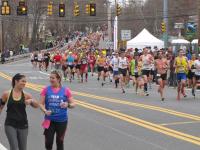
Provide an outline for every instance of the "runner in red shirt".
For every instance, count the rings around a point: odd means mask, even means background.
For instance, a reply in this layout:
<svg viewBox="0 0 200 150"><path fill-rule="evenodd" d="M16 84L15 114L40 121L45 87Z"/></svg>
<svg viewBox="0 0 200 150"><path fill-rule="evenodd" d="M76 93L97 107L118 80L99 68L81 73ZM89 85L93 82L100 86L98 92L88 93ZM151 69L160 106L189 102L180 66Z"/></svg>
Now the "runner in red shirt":
<svg viewBox="0 0 200 150"><path fill-rule="evenodd" d="M57 52L53 59L55 63L55 68L56 70L60 69L62 60L62 55L58 52Z"/></svg>
<svg viewBox="0 0 200 150"><path fill-rule="evenodd" d="M93 76L95 64L96 63L96 59L94 53L95 52L91 52L89 55L88 59L90 67L90 68L92 75Z"/></svg>

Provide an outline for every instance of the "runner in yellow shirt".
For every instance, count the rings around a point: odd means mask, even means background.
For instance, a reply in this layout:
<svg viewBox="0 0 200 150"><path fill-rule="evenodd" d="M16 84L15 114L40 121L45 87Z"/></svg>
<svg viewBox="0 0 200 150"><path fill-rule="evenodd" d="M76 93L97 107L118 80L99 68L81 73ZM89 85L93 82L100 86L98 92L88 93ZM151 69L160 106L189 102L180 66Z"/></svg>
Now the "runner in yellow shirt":
<svg viewBox="0 0 200 150"><path fill-rule="evenodd" d="M187 96L185 93L185 89L187 76L185 75L187 75L189 66L187 58L184 55L184 53L182 49L181 50L180 48L178 57L175 58L175 60L174 64L175 70L177 74L178 87L177 90L178 94L177 92L177 100L180 100L181 93L184 97L188 97Z"/></svg>

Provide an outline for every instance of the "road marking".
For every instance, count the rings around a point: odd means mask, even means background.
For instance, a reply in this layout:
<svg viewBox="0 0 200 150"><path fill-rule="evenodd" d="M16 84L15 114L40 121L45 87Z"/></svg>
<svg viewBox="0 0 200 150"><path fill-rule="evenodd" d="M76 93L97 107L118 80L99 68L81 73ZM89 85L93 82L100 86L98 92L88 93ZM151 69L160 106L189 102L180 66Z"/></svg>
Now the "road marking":
<svg viewBox="0 0 200 150"><path fill-rule="evenodd" d="M145 109L157 111L176 116L193 120L198 121L200 121L200 116L190 114L176 111L169 109L164 108L151 105L149 105L138 103L129 102L124 100L122 100L111 98L99 96L94 95L86 93L73 91L71 92L75 95L76 95L84 97L93 98L93 100L107 101L108 102L120 104L126 105L134 107L144 108ZM35 87L43 88L45 87L44 85L40 85L32 83L27 83L27 85ZM1 72L0 71L0 76L9 80L11 80L11 77Z"/></svg>
<svg viewBox="0 0 200 150"><path fill-rule="evenodd" d="M39 71L39 73L49 76L51 74L47 73L44 73L46 72Z"/></svg>
<svg viewBox="0 0 200 150"><path fill-rule="evenodd" d="M200 137L198 137L187 134L171 129L164 127L160 125L155 124L141 119L118 112L102 107L88 103L77 100L75 100L77 104L88 109L89 109L105 114L109 116L111 116L130 123L133 124L140 126L144 128L152 130L156 132L162 133L169 136L186 141L200 146ZM41 91L41 87L33 86L30 83L27 87L36 91Z"/></svg>
<svg viewBox="0 0 200 150"><path fill-rule="evenodd" d="M118 112L102 107L88 103L77 100L75 100L77 104L85 108L99 112L104 114L110 116L114 117L132 124L134 124L147 129L160 133L162 133L169 136L182 140L195 144L200 146L200 137L198 137L187 134L171 129L164 127L160 125L155 124L141 119L133 117L134 116L129 116L129 115ZM27 87L33 90L37 91L41 91L42 87L34 86L33 85L29 83L28 85L27 83ZM9 77L8 79L10 79Z"/></svg>
<svg viewBox="0 0 200 150"><path fill-rule="evenodd" d="M133 117L125 114L113 111L109 109L105 108L95 105L91 104L76 100L77 104L86 108L97 111L102 113L119 119L130 123L135 124L142 127L167 135L173 137L198 145L200 145L200 138L174 130L158 125L154 124L155 123L148 122L144 120Z"/></svg>
<svg viewBox="0 0 200 150"><path fill-rule="evenodd" d="M186 122L178 122L166 123L158 124L164 126L178 125L191 124L200 123L200 121L190 121Z"/></svg>
<svg viewBox="0 0 200 150"><path fill-rule="evenodd" d="M0 142L0 150L7 150L9 149L5 148Z"/></svg>

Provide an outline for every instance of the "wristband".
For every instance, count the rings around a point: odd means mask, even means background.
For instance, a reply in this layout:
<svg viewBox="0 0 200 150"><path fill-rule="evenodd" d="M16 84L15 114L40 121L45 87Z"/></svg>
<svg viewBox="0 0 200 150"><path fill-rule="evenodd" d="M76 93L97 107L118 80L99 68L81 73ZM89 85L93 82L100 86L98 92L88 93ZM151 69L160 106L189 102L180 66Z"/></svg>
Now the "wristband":
<svg viewBox="0 0 200 150"><path fill-rule="evenodd" d="M0 99L0 106L4 106L6 103L2 101L4 100Z"/></svg>
<svg viewBox="0 0 200 150"><path fill-rule="evenodd" d="M71 104L69 102L67 107L70 108L71 106Z"/></svg>

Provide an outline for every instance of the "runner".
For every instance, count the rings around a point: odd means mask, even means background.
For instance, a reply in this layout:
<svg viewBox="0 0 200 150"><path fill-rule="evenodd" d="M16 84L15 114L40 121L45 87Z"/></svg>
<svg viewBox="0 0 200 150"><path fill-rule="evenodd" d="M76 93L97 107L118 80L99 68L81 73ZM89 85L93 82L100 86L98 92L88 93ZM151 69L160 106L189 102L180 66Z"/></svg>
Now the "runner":
<svg viewBox="0 0 200 150"><path fill-rule="evenodd" d="M100 52L99 57L97 59L96 65L97 63L98 76L97 80L99 81L101 76L102 78L102 84L104 81L104 67L106 63L106 59L102 52Z"/></svg>
<svg viewBox="0 0 200 150"><path fill-rule="evenodd" d="M81 55L79 52L77 55L77 58L75 62L76 62L76 68L75 66L77 75L78 82L82 82L80 80L80 76L81 62Z"/></svg>
<svg viewBox="0 0 200 150"><path fill-rule="evenodd" d="M168 62L166 58L164 58L163 53L164 52L160 51L158 53L158 59L156 59L155 63L155 67L157 71L157 75L156 75L158 82L159 86L158 88L158 92L159 92L161 96L161 100L164 101L165 97L164 99L164 88L166 83L167 75L167 71L169 64L168 66Z"/></svg>
<svg viewBox="0 0 200 150"><path fill-rule="evenodd" d="M45 70L47 73L48 69L50 60L50 53L46 52L44 54L44 62Z"/></svg>
<svg viewBox="0 0 200 150"><path fill-rule="evenodd" d="M106 57L105 58L105 54L104 56L105 60L103 70L101 73L101 75L103 79L102 84L101 83L102 87L106 84L106 79L109 75L109 70L110 62L110 58Z"/></svg>
<svg viewBox="0 0 200 150"><path fill-rule="evenodd" d="M195 98L195 91L198 85L199 82L200 84L200 53L198 56L198 59L194 61L194 66L193 71L195 68L193 83L194 81L192 91L192 94Z"/></svg>
<svg viewBox="0 0 200 150"><path fill-rule="evenodd" d="M72 52L69 52L69 55L68 55L66 60L67 62L68 69L69 81L72 82L73 72L74 64L74 60L75 60L73 56L72 57Z"/></svg>
<svg viewBox="0 0 200 150"><path fill-rule="evenodd" d="M139 55L137 59L137 55L135 59L137 60L138 58L138 79L137 77L138 86L139 90L138 88L136 92L138 92L135 94L138 94L142 96L145 95L144 90L144 79L142 73L142 68L143 62L140 60Z"/></svg>
<svg viewBox="0 0 200 150"><path fill-rule="evenodd" d="M120 81L121 85L122 93L125 93L125 89L123 88L125 88L126 78L128 65L128 61L126 57L125 56L125 52L122 51L120 56L122 57L119 57L119 67Z"/></svg>
<svg viewBox="0 0 200 150"><path fill-rule="evenodd" d="M67 108L74 108L75 104L72 97L70 89L62 86L61 83L62 76L61 75L58 71L52 71L50 75L50 83L51 85L44 88L41 93L40 103L40 107L41 109L45 114L45 120L43 123L45 139L45 146L46 150L52 150L54 141L54 136L56 133L56 138L57 150L64 150L64 138L67 127L68 121L68 113Z"/></svg>
<svg viewBox="0 0 200 150"><path fill-rule="evenodd" d="M53 59L55 63L55 69L58 70L61 68L62 57L60 53L57 51L56 55L53 57Z"/></svg>
<svg viewBox="0 0 200 150"><path fill-rule="evenodd" d="M143 55L140 56L140 58L142 62L142 73L144 80L144 91L146 96L149 96L148 89L148 83L150 79L149 80L151 68L152 67L153 59L152 55L148 54L148 50L149 49L145 48L143 50Z"/></svg>
<svg viewBox="0 0 200 150"><path fill-rule="evenodd" d="M138 70L138 64L139 56L137 55L133 56L132 54L131 57L130 66L129 64L130 68L129 71L130 69L130 74L132 78L133 82L133 87L135 84L135 90L137 95L138 93L138 79L139 75Z"/></svg>
<svg viewBox="0 0 200 150"><path fill-rule="evenodd" d="M37 68L38 59L38 55L36 51L34 54L34 68Z"/></svg>
<svg viewBox="0 0 200 150"><path fill-rule="evenodd" d="M189 69L187 77L188 81L188 86L189 88L193 88L193 86L194 88L193 83L195 72L194 63L196 59L196 55L194 54L192 54L192 59L188 61L189 65Z"/></svg>
<svg viewBox="0 0 200 150"><path fill-rule="evenodd" d="M62 56L62 61L61 66L62 64L62 69L64 80L65 82L67 79L67 67L68 69L67 64L67 50Z"/></svg>
<svg viewBox="0 0 200 150"><path fill-rule="evenodd" d="M38 55L39 70L41 71L42 69L43 56L42 52L40 51Z"/></svg>
<svg viewBox="0 0 200 150"><path fill-rule="evenodd" d="M95 52L90 52L88 60L89 61L90 69L93 77L94 73L94 69L96 61L96 59L94 53Z"/></svg>
<svg viewBox="0 0 200 150"><path fill-rule="evenodd" d="M119 80L119 54L120 53L116 52L113 54L115 55L112 60L111 63L111 65L113 69L113 75L115 82L115 88L118 88Z"/></svg>
<svg viewBox="0 0 200 150"><path fill-rule="evenodd" d="M86 52L83 52L83 54L81 58L81 66L80 70L81 78L81 83L83 83L83 77L85 73L85 82L89 81L88 80L88 58Z"/></svg>
<svg viewBox="0 0 200 150"><path fill-rule="evenodd" d="M177 91L177 100L180 100L181 96L180 98L181 94L185 97L187 97L186 93L185 95L186 78L187 78L186 75L188 73L188 69L189 67L187 58L184 55L184 53L182 49L179 50L179 55L180 56L176 57L174 65L177 75L178 86Z"/></svg>
<svg viewBox="0 0 200 150"><path fill-rule="evenodd" d="M8 91L3 92L3 93L0 100L0 114L7 102L7 113L5 123L5 132L10 146L10 150L17 150L15 149L23 150L27 150L27 145L28 127L28 123L26 110L26 106L30 105L31 106L37 109L38 105L37 101L33 99L31 95L25 92L24 93L24 89L26 84L26 78L25 76L20 74L16 74L12 79L12 89Z"/></svg>

